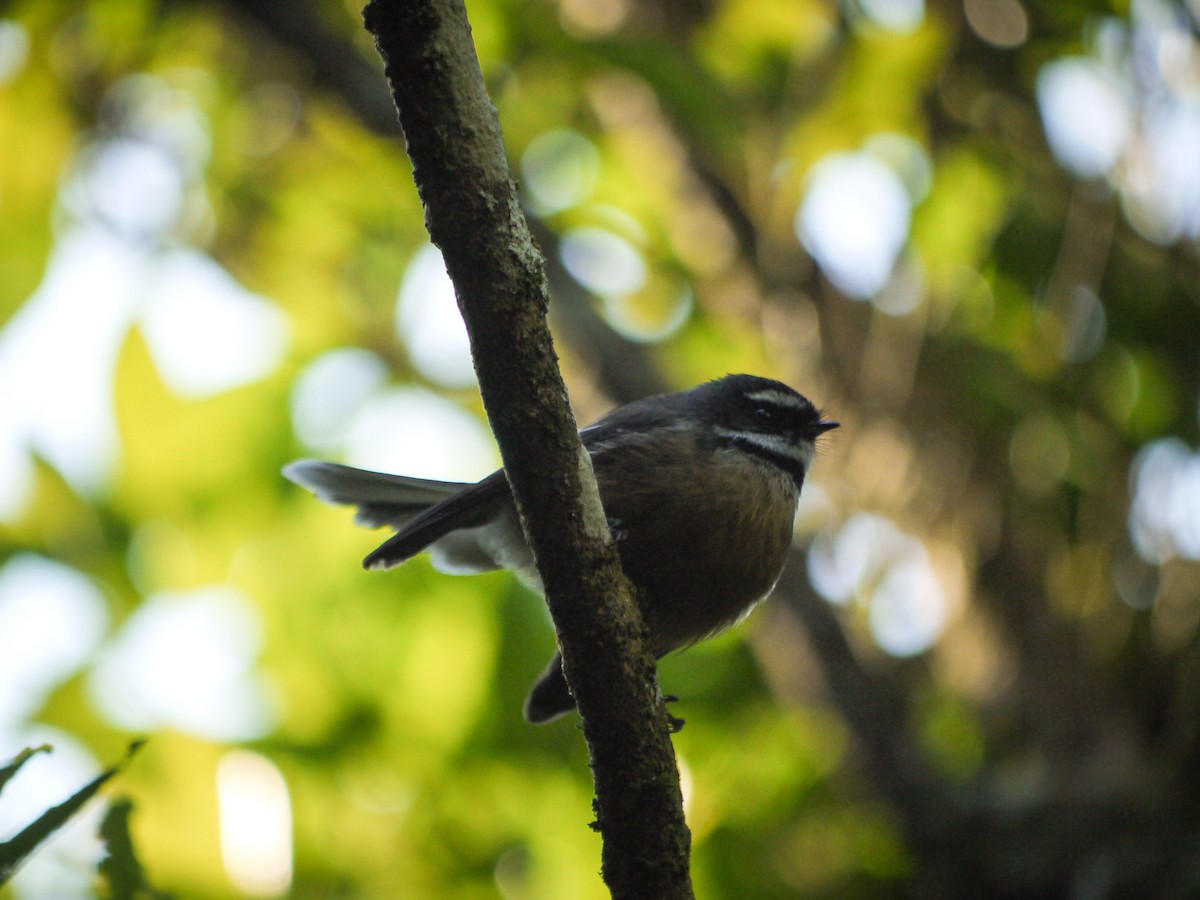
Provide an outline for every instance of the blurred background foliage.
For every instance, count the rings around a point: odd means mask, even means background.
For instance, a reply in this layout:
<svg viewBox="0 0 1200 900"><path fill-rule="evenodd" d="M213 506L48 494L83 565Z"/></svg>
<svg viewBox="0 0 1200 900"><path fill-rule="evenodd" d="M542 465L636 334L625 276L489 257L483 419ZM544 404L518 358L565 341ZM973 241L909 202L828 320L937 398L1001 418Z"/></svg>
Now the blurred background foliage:
<svg viewBox="0 0 1200 900"><path fill-rule="evenodd" d="M587 422L615 403L739 370L779 377L816 399L844 424L823 447L798 516L796 556L774 598L735 632L662 663L663 680L690 724L676 739L695 844L694 875L700 897L1005 896L1194 896L1200 892L1200 291L1200 6L1193 0L773 0L471 0L468 11L523 195L550 266L556 331L578 418ZM280 479L281 464L308 455L431 477L473 480L497 465L444 270L428 239L379 65L354 1L10 0L0 8L0 754L51 742L5 790L0 839L65 797L140 734L152 739L120 783L136 803L130 826L150 883L185 897L601 897L585 749L574 719L535 729L520 720L521 697L554 645L542 604L504 575L454 580L417 561L384 576L356 565L378 539ZM4 897L90 896L99 852L97 808L29 863Z"/></svg>

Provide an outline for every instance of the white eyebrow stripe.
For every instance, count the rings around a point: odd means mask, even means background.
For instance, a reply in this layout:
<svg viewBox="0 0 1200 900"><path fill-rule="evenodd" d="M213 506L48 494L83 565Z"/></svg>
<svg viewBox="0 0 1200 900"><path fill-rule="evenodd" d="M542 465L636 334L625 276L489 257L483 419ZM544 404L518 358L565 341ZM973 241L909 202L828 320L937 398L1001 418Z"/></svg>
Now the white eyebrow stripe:
<svg viewBox="0 0 1200 900"><path fill-rule="evenodd" d="M767 402L776 406L799 410L807 410L810 406L803 398L775 389L766 389L744 395L750 400Z"/></svg>
<svg viewBox="0 0 1200 900"><path fill-rule="evenodd" d="M747 443L761 448L773 454L793 460L800 463L807 469L812 460L815 448L811 442L803 441L798 444L776 436L763 433L739 431L717 427L716 432L723 437Z"/></svg>

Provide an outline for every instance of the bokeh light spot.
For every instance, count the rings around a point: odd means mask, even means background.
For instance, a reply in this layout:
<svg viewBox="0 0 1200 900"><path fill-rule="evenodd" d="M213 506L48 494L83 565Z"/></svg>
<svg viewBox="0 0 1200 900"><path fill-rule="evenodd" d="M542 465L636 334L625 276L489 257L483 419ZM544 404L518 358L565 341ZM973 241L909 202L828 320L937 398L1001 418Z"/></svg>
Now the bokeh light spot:
<svg viewBox="0 0 1200 900"><path fill-rule="evenodd" d="M428 391L416 388L396 388L373 397L365 403L349 425L345 448L346 462L359 467L422 477L452 480L477 480L498 467L499 457L490 434L483 423L451 402Z"/></svg>
<svg viewBox="0 0 1200 900"><path fill-rule="evenodd" d="M600 155L592 142L578 132L567 129L556 129L544 133L531 141L520 161L525 190L524 200L536 215L547 216L575 206L584 201L592 193L600 173Z"/></svg>
<svg viewBox="0 0 1200 900"><path fill-rule="evenodd" d="M108 606L102 594L88 578L63 564L30 554L17 554L0 569L0 731L23 722L39 711L49 692L81 667L98 646L108 626Z"/></svg>
<svg viewBox="0 0 1200 900"><path fill-rule="evenodd" d="M180 396L199 398L207 397L250 383L271 373L282 359L289 341L289 321L272 301L244 289L225 269L203 253L179 249L160 261L153 291L140 322L155 364L167 385Z"/></svg>
<svg viewBox="0 0 1200 900"><path fill-rule="evenodd" d="M904 184L890 167L867 152L833 154L817 165L811 174L809 187L795 219L796 234L830 280L842 291L851 297L865 299L879 292L887 282L908 236L912 208Z"/></svg>
<svg viewBox="0 0 1200 900"><path fill-rule="evenodd" d="M964 13L970 27L981 40L1003 49L1012 49L1018 47L1027 40L1029 32L1029 22L1027 12L1018 0L964 0Z"/></svg>
<svg viewBox="0 0 1200 900"><path fill-rule="evenodd" d="M877 25L889 31L900 33L907 33L916 29L923 22L925 11L924 0L858 0L858 4L864 13Z"/></svg>
<svg viewBox="0 0 1200 900"><path fill-rule="evenodd" d="M1200 559L1200 453L1193 453L1184 442L1176 438L1166 438L1152 442L1142 449L1135 458L1131 471L1132 505L1130 513L1130 532L1137 551L1147 561L1160 564L1175 556L1193 560Z"/></svg>
<svg viewBox="0 0 1200 900"><path fill-rule="evenodd" d="M895 132L881 132L870 137L863 145L863 152L881 161L901 180L913 205L920 203L928 194L932 185L934 172L933 162L924 146L908 135Z"/></svg>
<svg viewBox="0 0 1200 900"><path fill-rule="evenodd" d="M261 737L273 729L275 716L265 685L254 670L261 641L261 627L254 608L232 587L214 586L187 592L165 592L151 596L134 612L95 666L89 684L96 705L111 721L132 731L148 731L165 725L213 740L239 741Z"/></svg>
<svg viewBox="0 0 1200 900"><path fill-rule="evenodd" d="M626 239L609 230L595 227L581 227L569 231L562 239L560 253L564 266L577 281L592 292L606 298L619 297L634 293L642 288L647 278L646 265L640 252Z"/></svg>
<svg viewBox="0 0 1200 900"><path fill-rule="evenodd" d="M182 209L185 183L183 174L174 156L165 148L140 139L119 138L101 142L85 151L80 158L80 173L75 184L68 185L66 196L80 214L93 216L123 236L136 239L157 235L171 228L177 220Z"/></svg>
<svg viewBox="0 0 1200 900"><path fill-rule="evenodd" d="M0 480L0 519L11 520L21 512L27 498L31 473L29 453L34 450L56 468L77 491L92 495L106 483L119 447L111 388L117 357L135 312L136 294L128 285L142 276L144 259L136 250L99 227L74 227L60 237L41 285L0 332L0 391Z"/></svg>
<svg viewBox="0 0 1200 900"><path fill-rule="evenodd" d="M264 756L244 750L231 750L222 757L217 770L217 788L221 851L226 870L235 886L245 894L257 897L281 896L291 884L293 863L291 802L286 781L277 767Z"/></svg>
<svg viewBox="0 0 1200 900"><path fill-rule="evenodd" d="M1127 97L1113 76L1098 61L1082 58L1066 58L1047 64L1038 75L1037 97L1048 141L1053 152L1063 165L1081 177L1090 178L1106 174L1116 165L1130 137L1132 116Z"/></svg>
<svg viewBox="0 0 1200 900"><path fill-rule="evenodd" d="M944 630L948 614L947 600L925 554L921 552L889 568L880 580L869 601L869 618L872 635L880 647L893 656L906 657L923 652L931 647Z"/></svg>
<svg viewBox="0 0 1200 900"><path fill-rule="evenodd" d="M808 577L816 591L831 602L844 605L856 600L865 605L873 638L884 651L895 656L911 656L929 649L943 633L949 617L949 603L945 592L933 568L928 551L919 539L904 532L884 516L860 512L852 517L839 529L822 531L814 540L808 552Z"/></svg>
<svg viewBox="0 0 1200 900"><path fill-rule="evenodd" d="M12 20L0 20L0 86L10 81L19 75L26 65L29 55L29 38L26 29L19 23Z"/></svg>
<svg viewBox="0 0 1200 900"><path fill-rule="evenodd" d="M333 452L342 446L353 418L367 400L385 384L388 372L386 364L375 354L359 348L348 347L328 351L315 359L297 377L291 396L292 417L297 436L316 451Z"/></svg>
<svg viewBox="0 0 1200 900"><path fill-rule="evenodd" d="M427 244L415 254L404 275L396 308L396 328L413 364L422 375L445 387L465 387L475 384L475 376L468 335L457 304L455 290L447 272L440 250L432 244Z"/></svg>

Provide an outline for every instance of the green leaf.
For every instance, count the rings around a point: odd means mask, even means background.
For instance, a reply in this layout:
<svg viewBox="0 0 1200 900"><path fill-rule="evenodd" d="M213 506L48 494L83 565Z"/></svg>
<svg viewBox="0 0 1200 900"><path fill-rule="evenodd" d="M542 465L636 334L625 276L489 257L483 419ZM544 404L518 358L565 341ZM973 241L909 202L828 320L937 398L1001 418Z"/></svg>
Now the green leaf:
<svg viewBox="0 0 1200 900"><path fill-rule="evenodd" d="M132 743L124 758L114 766L100 775L60 805L50 808L31 824L7 842L0 843L0 885L6 884L22 863L46 840L82 808L108 780L122 771L144 742L137 741ZM24 760L20 756L13 762L18 766L36 751L24 751Z"/></svg>
<svg viewBox="0 0 1200 900"><path fill-rule="evenodd" d="M168 893L156 891L146 881L144 871L135 851L129 829L129 820L134 804L125 796L112 801L98 832L105 843L107 854L98 867L100 874L107 887L106 897L116 900L157 900L170 897Z"/></svg>
<svg viewBox="0 0 1200 900"><path fill-rule="evenodd" d="M52 753L52 746L44 744L37 747L25 749L0 768L0 790L1 792L7 783L31 757L41 752Z"/></svg>

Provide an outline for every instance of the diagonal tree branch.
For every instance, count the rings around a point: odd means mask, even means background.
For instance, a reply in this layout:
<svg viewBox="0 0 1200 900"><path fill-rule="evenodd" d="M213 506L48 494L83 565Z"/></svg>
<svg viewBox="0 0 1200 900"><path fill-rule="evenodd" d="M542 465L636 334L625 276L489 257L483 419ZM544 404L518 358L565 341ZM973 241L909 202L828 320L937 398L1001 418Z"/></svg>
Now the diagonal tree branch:
<svg viewBox="0 0 1200 900"><path fill-rule="evenodd" d="M692 897L688 864L691 836L684 822L678 774L666 727L667 715L655 688L654 662L642 643L644 630L607 527L589 459L580 444L546 321L548 294L544 262L529 233L505 158L497 112L487 96L462 0L373 0L364 11L366 26L375 37L400 118L431 238L442 250L467 328L481 391L528 540L541 574L564 660L564 672L579 705L595 778L597 827L604 840L602 873L614 897Z"/></svg>

